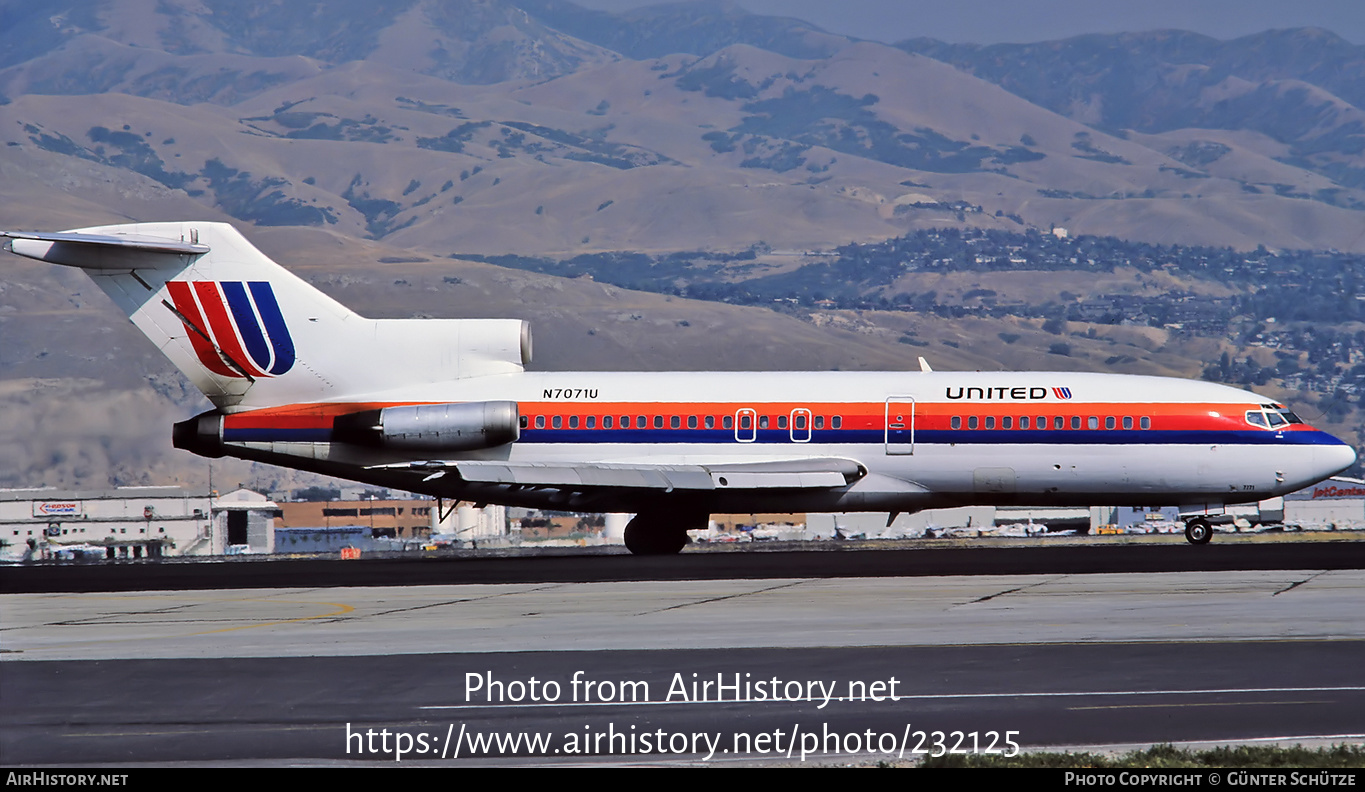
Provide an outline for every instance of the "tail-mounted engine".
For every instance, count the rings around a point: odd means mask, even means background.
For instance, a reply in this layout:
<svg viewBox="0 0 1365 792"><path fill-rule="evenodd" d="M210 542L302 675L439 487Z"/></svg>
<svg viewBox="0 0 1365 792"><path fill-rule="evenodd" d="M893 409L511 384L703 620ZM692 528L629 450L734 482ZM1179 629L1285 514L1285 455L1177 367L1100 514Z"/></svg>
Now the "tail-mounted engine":
<svg viewBox="0 0 1365 792"><path fill-rule="evenodd" d="M514 442L519 438L519 416L517 403L512 401L478 402L398 406L338 416L334 421L332 441L377 448L431 451L463 451L490 448Z"/></svg>

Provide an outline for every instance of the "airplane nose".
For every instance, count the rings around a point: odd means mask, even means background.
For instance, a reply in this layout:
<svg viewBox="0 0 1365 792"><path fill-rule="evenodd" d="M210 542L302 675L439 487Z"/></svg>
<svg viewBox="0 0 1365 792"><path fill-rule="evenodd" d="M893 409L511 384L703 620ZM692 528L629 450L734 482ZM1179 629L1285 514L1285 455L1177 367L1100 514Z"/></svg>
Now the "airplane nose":
<svg viewBox="0 0 1365 792"><path fill-rule="evenodd" d="M1338 445L1316 447L1314 453L1314 462L1322 479L1326 478L1341 472L1353 466L1357 459L1356 450L1351 446L1344 443Z"/></svg>

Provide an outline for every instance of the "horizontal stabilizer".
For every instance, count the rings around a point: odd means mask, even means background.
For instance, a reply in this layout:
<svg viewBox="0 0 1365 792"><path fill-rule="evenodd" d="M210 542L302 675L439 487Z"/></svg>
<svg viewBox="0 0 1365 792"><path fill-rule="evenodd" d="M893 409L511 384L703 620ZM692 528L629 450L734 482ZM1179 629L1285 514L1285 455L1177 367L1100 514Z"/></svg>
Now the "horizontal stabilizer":
<svg viewBox="0 0 1365 792"><path fill-rule="evenodd" d="M10 250L18 255L59 264L90 269L125 269L129 266L127 254L145 253L179 255L201 255L210 252L209 246L198 242L141 235L110 235L73 232L40 233L0 231L0 238L10 238Z"/></svg>
<svg viewBox="0 0 1365 792"><path fill-rule="evenodd" d="M621 488L671 490L823 489L844 487L866 474L865 468L852 460L832 458L813 458L744 464L672 465L602 463L563 464L490 461L428 461L378 466L388 470L407 470L427 474L453 472L467 482L555 488Z"/></svg>

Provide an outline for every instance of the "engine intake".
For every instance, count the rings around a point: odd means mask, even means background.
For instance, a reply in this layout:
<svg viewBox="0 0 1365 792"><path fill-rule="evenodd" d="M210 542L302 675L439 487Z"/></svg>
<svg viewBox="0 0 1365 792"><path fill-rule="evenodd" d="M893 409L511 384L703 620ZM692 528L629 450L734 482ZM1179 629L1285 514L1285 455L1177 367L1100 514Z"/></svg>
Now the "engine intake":
<svg viewBox="0 0 1365 792"><path fill-rule="evenodd" d="M399 406L348 414L335 418L333 426L333 441L371 447L433 451L460 451L490 448L514 442L519 438L519 413L517 403L512 401L477 402Z"/></svg>

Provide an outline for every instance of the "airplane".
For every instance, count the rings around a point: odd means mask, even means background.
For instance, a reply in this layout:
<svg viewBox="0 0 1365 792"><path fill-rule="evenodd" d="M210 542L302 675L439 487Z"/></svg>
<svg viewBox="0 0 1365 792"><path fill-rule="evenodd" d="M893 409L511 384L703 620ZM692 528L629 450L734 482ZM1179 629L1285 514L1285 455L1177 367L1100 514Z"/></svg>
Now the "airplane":
<svg viewBox="0 0 1365 792"><path fill-rule="evenodd" d="M634 513L624 539L632 554L677 554L713 512L905 512L969 505L1180 505L1190 543L1207 544L1213 533L1205 514L1299 490L1350 467L1357 458L1352 446L1303 422L1285 406L1250 392L1212 383L1151 376L1064 372L940 372L928 370L901 372L532 372L530 325L518 319L364 319L263 255L230 224L207 222L114 224L55 233L0 232L16 255L83 269L216 408L174 425L173 446L207 457L237 457L455 500L557 510Z"/></svg>

